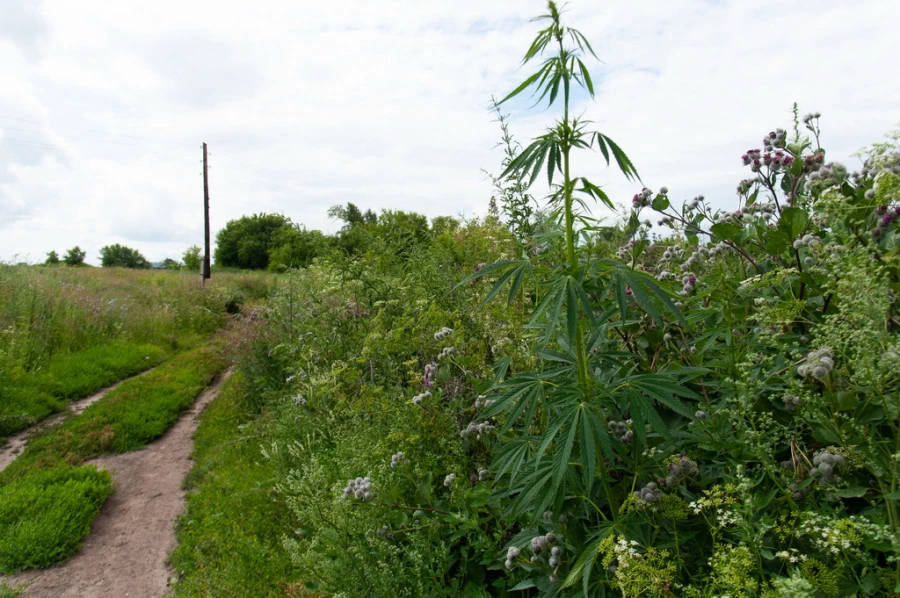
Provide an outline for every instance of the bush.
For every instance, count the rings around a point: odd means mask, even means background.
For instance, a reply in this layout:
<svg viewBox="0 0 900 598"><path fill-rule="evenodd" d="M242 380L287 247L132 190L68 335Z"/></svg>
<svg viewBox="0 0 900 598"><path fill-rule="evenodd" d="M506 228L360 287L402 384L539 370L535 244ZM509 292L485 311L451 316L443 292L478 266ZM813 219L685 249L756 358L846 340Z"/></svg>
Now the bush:
<svg viewBox="0 0 900 598"><path fill-rule="evenodd" d="M102 267L118 267L140 269L149 269L151 266L150 262L137 250L117 244L105 246L100 249L101 261Z"/></svg>

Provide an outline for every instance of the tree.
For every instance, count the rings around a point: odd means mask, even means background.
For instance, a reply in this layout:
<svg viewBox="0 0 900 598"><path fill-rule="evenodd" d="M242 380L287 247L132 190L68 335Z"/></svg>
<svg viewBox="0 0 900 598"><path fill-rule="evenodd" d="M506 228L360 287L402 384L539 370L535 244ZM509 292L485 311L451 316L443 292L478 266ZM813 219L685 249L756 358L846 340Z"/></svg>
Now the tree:
<svg viewBox="0 0 900 598"><path fill-rule="evenodd" d="M201 254L202 250L199 246L193 245L184 252L182 260L186 269L193 272L199 272L201 266L202 258Z"/></svg>
<svg viewBox="0 0 900 598"><path fill-rule="evenodd" d="M102 267L118 267L142 269L146 269L151 267L150 262L137 250L118 244L106 246L100 249L101 261Z"/></svg>
<svg viewBox="0 0 900 598"><path fill-rule="evenodd" d="M281 271L291 268L305 267L309 265L314 258L325 253L328 249L328 241L324 234L317 230L307 230L303 227L295 224L291 227L279 229L274 236L271 249L269 253L269 261L268 270Z"/></svg>
<svg viewBox="0 0 900 598"><path fill-rule="evenodd" d="M249 269L264 269L269 266L270 252L277 247L277 232L293 227L290 219L283 215L261 213L229 221L223 229L218 232L216 238L215 263L220 266Z"/></svg>
<svg viewBox="0 0 900 598"><path fill-rule="evenodd" d="M45 265L58 265L61 261L56 251L52 250L47 253L47 257L45 261Z"/></svg>
<svg viewBox="0 0 900 598"><path fill-rule="evenodd" d="M85 251L81 250L79 246L75 246L67 251L66 255L64 256L63 261L66 265L73 266L79 266L84 264L84 260L86 255Z"/></svg>

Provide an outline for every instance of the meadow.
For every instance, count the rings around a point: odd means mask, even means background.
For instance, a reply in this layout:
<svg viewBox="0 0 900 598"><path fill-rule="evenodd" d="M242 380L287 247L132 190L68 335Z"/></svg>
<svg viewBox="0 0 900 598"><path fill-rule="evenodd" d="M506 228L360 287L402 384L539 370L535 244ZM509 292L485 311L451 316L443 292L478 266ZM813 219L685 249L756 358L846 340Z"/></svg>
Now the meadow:
<svg viewBox="0 0 900 598"><path fill-rule="evenodd" d="M175 276L146 273L127 300L129 314L97 328L93 344L73 331L48 334L35 313L62 323L81 317L40 289L80 284L88 309L103 313L110 297L67 270L1 269L4 301L3 377L34 380L62 356L120 342L156 347L164 356L187 347L182 359L236 364L237 371L201 422L177 550L171 555L175 596L205 596L218 592L266 596L558 596L809 597L900 595L900 259L900 134L861 150L858 170L827 160L820 114L795 111L793 121L735 143L735 159L747 166L732 207L717 207L702 196L683 198L676 189L646 187L623 147L571 114L570 88L593 97L589 41L567 25L551 1L524 62L537 69L497 105L531 90L560 116L541 137L520 145L501 116L505 157L487 218L465 221L391 212L357 218L340 209L346 225L306 267L285 271L266 302L247 308L220 335L212 355L203 338L220 325L236 284L201 293ZM16 466L36 477L0 488L25 504L41 484L69 488L89 517L109 486L100 472L80 469L80 455L65 438L96 437L99 450L137 446L102 431L130 412L114 403L96 409L97 427L61 429ZM624 208L572 165L572 155L587 151L636 186ZM552 194L538 201L528 191L538 177L547 177ZM597 203L616 211L617 219L602 223L590 215ZM33 387L62 403L65 392L35 380ZM63 480L38 465L66 461ZM36 563L27 553L7 568ZM127 274L97 272L97 279Z"/></svg>

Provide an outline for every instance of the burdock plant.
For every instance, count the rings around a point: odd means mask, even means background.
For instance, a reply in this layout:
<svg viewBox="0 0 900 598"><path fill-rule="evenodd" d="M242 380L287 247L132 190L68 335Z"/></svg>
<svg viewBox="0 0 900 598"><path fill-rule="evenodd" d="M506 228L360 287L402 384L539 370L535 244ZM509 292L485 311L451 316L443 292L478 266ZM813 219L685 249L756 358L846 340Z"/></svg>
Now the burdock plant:
<svg viewBox="0 0 900 598"><path fill-rule="evenodd" d="M596 257L589 250L593 230L589 202L599 201L613 209L613 203L598 185L571 172L571 157L574 150L598 150L608 166L613 161L628 180L638 179L637 171L625 152L607 135L590 129L591 122L571 114L573 85L580 87L593 99L595 90L585 59L597 56L583 33L562 24L560 8L550 0L547 12L533 20L545 24L526 52L523 64L541 61L538 69L500 101L500 105L529 90L550 108L562 104L562 116L510 161L501 177L518 177L528 188L544 172L550 187L549 210L563 234L565 265L549 268L541 266L541 259L526 254L521 260L498 262L479 270L471 279L490 274L499 275L484 302L509 285L508 301L515 301L525 279L534 279L539 290L529 325L542 332L536 346L539 366L534 371L518 373L496 384L494 402L481 416L500 421L493 468L502 496L511 497L510 513L524 517L548 510L570 514L565 532L578 540L571 557L577 564L580 554L596 559L596 547L615 523L622 502L633 489L634 474L648 435L668 438L667 418L692 417L694 411L677 398L694 396L657 365L649 372L639 369L645 364L623 328L640 319L660 329L664 313L685 324L672 300L652 279L616 260ZM634 434L627 441L609 431L610 421L632 419ZM587 590L591 568L581 559L565 585L581 578ZM505 374L507 364L501 364L498 373Z"/></svg>

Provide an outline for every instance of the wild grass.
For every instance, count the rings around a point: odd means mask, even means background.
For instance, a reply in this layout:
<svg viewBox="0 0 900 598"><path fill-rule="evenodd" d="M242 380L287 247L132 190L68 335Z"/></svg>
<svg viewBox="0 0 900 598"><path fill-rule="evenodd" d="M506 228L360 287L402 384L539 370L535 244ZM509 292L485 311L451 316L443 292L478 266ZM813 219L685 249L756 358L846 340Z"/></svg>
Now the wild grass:
<svg viewBox="0 0 900 598"><path fill-rule="evenodd" d="M113 383L157 365L169 354L155 345L115 343L108 345L99 345L74 353L60 353L52 356L44 367L34 372L27 372L5 378L0 372L0 443L4 437L24 429L48 416L61 410L69 401L85 397Z"/></svg>
<svg viewBox="0 0 900 598"><path fill-rule="evenodd" d="M79 415L33 440L19 457L0 474L0 484L8 483L32 472L49 466L81 464L88 459L108 453L123 452L140 448L163 434L194 401L200 393L226 365L224 356L214 347L204 347L181 354L144 376L127 381Z"/></svg>
<svg viewBox="0 0 900 598"><path fill-rule="evenodd" d="M32 441L21 456L0 474L0 570L8 572L21 569L50 566L64 561L80 546L104 500L112 492L109 474L81 464L89 459L104 454L138 449L162 435L195 400L201 392L226 365L226 359L216 346L196 349L180 355L143 377L131 379L77 416Z"/></svg>
<svg viewBox="0 0 900 598"><path fill-rule="evenodd" d="M33 266L0 264L0 443L6 436L27 427L62 409L67 401L85 397L110 384L160 363L170 353L196 346L227 322L229 313L236 313L240 305L267 297L277 283L276 275L244 272L219 273L202 288L197 276L181 272Z"/></svg>
<svg viewBox="0 0 900 598"><path fill-rule="evenodd" d="M36 472L0 488L0 571L7 573L22 569L48 567L62 562L78 548L90 530L92 522L105 500L112 492L110 473L91 466L73 467L61 466Z"/></svg>
<svg viewBox="0 0 900 598"><path fill-rule="evenodd" d="M195 275L175 271L19 266L0 264L0 370L9 374L40 369L57 353L75 352L114 341L149 344L175 349L195 345L204 337L223 325L226 319L226 311L245 301L264 298L271 292L278 279L273 275L250 273L221 273L201 287Z"/></svg>
<svg viewBox="0 0 900 598"><path fill-rule="evenodd" d="M264 596L283 596L293 574L290 558L281 548L283 530L289 523L289 510L274 488L277 470L272 461L262 458L259 446L272 424L271 418L260 418L245 409L243 396L250 392L239 372L227 382L220 395L204 412L202 421L195 435L194 466L185 483L188 493L186 509L178 524L179 546L169 559L176 572L175 596L245 595Z"/></svg>

